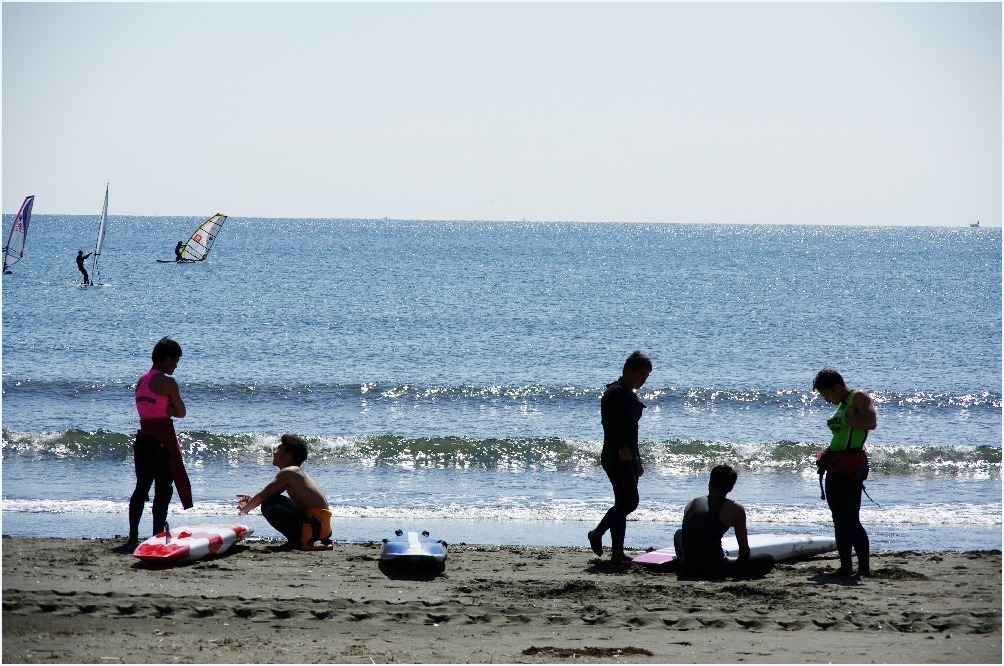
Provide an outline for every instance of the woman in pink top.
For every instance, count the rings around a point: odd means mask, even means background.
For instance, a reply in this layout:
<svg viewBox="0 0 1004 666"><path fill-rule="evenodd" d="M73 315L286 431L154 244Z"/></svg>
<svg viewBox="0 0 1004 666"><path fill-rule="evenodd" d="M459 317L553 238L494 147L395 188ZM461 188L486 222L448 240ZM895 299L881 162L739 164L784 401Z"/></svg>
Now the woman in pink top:
<svg viewBox="0 0 1004 666"><path fill-rule="evenodd" d="M176 484L183 507L187 509L193 505L190 483L185 469L173 424L172 417L182 418L186 416L186 409L177 383L172 376L182 355L181 345L166 336L156 343L152 353L153 366L140 378L134 393L140 424L134 445L134 462L137 483L129 504L129 544L138 542L139 524L151 486L154 486L153 515L153 535L165 530L168 507Z"/></svg>

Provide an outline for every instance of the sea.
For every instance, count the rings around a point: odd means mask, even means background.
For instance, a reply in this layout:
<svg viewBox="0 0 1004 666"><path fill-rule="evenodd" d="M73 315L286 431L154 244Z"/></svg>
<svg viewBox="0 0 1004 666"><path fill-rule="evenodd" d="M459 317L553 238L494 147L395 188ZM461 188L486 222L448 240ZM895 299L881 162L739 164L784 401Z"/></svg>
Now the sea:
<svg viewBox="0 0 1004 666"><path fill-rule="evenodd" d="M600 396L633 350L644 350L655 366L642 390L640 505L627 527L628 548L669 546L687 501L706 492L709 469L725 462L740 472L732 497L747 507L750 533L833 534L814 461L828 440L825 422L834 409L810 388L817 370L831 366L874 399L879 424L867 441L872 466L861 513L874 550L981 550L1002 548L1002 249L1000 228L311 219L229 218L203 263L159 263L207 217L110 216L93 287L82 286L74 255L93 250L99 219L93 215L34 215L24 258L2 280L2 534L13 537L113 538L127 533L127 504L134 485L132 443L138 423L132 394L157 339L169 335L184 347L176 377L189 414L176 422L196 503L186 512L174 498L168 520L173 525L243 521L261 538L280 537L257 512L239 519L234 495L257 492L275 476L270 453L284 432L305 436L311 452L304 466L329 496L336 541L371 542L404 530L424 530L449 543L587 547L586 535L613 501L601 466ZM140 535L152 529L148 504Z"/></svg>

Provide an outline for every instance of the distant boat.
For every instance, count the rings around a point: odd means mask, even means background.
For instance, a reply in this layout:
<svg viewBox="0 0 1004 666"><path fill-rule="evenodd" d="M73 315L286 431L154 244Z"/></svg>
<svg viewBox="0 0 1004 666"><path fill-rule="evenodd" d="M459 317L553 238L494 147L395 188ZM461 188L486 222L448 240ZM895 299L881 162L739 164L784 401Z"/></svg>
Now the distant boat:
<svg viewBox="0 0 1004 666"><path fill-rule="evenodd" d="M980 223L978 219L976 222L972 223L970 223L970 227L974 228L978 228L980 225Z"/></svg>
<svg viewBox="0 0 1004 666"><path fill-rule="evenodd" d="M223 214L217 213L205 221L196 229L178 254L177 259L156 259L160 263L193 262L205 260L227 217Z"/></svg>
<svg viewBox="0 0 1004 666"><path fill-rule="evenodd" d="M93 253L91 276L91 285L97 284L98 270L98 265L106 229L109 187L106 183L106 190L96 241L95 249Z"/></svg>
<svg viewBox="0 0 1004 666"><path fill-rule="evenodd" d="M3 249L3 274L10 274L9 268L18 262L24 255L24 248L30 220L34 197L34 195L26 197L14 219L10 230L7 243Z"/></svg>

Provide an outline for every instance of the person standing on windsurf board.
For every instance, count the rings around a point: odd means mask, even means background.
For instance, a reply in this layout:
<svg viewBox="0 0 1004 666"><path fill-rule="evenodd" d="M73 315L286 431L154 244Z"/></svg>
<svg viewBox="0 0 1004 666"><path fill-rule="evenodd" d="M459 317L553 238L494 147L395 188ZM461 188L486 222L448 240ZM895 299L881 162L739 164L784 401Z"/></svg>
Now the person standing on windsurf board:
<svg viewBox="0 0 1004 666"><path fill-rule="evenodd" d="M82 250L78 250L78 254L76 257L76 262L78 269L84 278L83 285L90 285L90 281L89 276L84 265L84 261L91 256L92 253L83 254Z"/></svg>

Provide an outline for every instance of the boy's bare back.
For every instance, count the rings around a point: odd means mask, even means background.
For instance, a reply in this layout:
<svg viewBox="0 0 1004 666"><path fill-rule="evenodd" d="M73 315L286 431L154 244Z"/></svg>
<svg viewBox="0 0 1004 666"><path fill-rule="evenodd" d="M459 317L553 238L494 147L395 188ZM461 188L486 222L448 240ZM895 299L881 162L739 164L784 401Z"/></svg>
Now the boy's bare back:
<svg viewBox="0 0 1004 666"><path fill-rule="evenodd" d="M301 510L305 511L309 509L320 508L329 508L323 493L314 481L298 466L291 466L281 469L277 475L276 479L284 488L291 501Z"/></svg>

